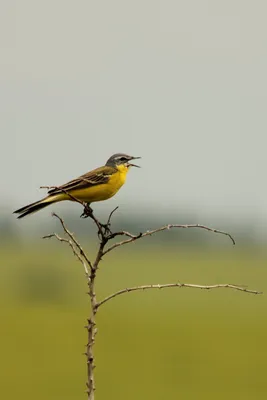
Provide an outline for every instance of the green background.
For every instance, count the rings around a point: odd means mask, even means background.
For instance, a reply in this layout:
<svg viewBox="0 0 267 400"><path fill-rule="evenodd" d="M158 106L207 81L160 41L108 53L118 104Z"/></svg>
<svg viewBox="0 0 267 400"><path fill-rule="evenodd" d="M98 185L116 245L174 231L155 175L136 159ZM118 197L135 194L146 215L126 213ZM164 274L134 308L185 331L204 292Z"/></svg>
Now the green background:
<svg viewBox="0 0 267 400"><path fill-rule="evenodd" d="M96 399L218 399L265 399L267 395L266 369L267 365L266 339L267 335L266 298L265 294L257 296L227 289L219 289L208 291L183 288L171 288L162 290L129 293L112 300L99 309L97 320L98 330L95 349L96 363ZM63 399L68 400L85 399L86 361L83 354L86 342L86 331L84 327L89 311L86 282L83 269L66 245L52 241L30 241L7 244L1 250L1 367L1 399ZM267 291L266 252L260 247L232 246L225 237L216 237L217 242L223 243L223 247L191 245L177 246L173 240L169 243L149 238L109 254L101 264L97 281L97 294L98 300L115 291L130 286L154 283L182 282L204 284L228 283L247 284L249 288ZM82 241L92 258L95 249L94 240L83 237ZM214 234L209 237L214 243Z"/></svg>

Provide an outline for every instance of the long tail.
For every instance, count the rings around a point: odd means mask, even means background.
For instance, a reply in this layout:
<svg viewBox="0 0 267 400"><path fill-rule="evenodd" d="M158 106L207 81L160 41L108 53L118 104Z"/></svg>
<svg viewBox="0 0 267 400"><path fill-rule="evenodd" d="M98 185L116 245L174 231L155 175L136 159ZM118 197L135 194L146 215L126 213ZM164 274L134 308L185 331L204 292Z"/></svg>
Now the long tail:
<svg viewBox="0 0 267 400"><path fill-rule="evenodd" d="M28 205L21 208L13 212L20 215L18 217L19 219L24 217L29 214L34 213L51 204L55 202L59 201L58 196L49 196L41 200Z"/></svg>

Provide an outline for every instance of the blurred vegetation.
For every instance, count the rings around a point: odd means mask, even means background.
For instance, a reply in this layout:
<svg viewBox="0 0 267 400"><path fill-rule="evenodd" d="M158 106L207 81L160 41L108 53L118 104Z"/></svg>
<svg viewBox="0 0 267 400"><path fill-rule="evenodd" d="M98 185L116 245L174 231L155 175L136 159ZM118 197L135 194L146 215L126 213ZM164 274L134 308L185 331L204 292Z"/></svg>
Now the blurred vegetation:
<svg viewBox="0 0 267 400"><path fill-rule="evenodd" d="M179 215L173 210L165 210L162 213L157 210L147 210L141 209L139 213L130 215L130 216L123 212L123 205L121 211L120 207L113 219L112 225L114 230L126 230L136 233L168 224L204 224L214 228L227 231L234 235L236 240L240 244L251 246L262 244L265 240L266 230L262 232L258 218L252 215L242 218L230 218L226 216L213 216L209 215L204 217L190 210L179 210ZM82 209L76 205L59 204L54 209L46 210L38 214L38 224L33 216L23 219L23 223L15 218L10 218L11 210L0 210L0 236L1 242L17 241L17 243L30 239L34 239L50 232L58 227L57 221L50 217L52 211L60 210L59 213L68 223L69 228L87 240L95 235L94 224L84 223L83 219L79 218ZM189 231L178 229L156 235L153 239L153 242L157 241L170 243L172 240L174 244L193 246L191 245L209 246L214 244L219 245L224 245L225 240L220 240L215 236L197 229ZM110 208L98 210L97 208L96 215L101 221L105 221L109 214Z"/></svg>
<svg viewBox="0 0 267 400"><path fill-rule="evenodd" d="M99 310L96 349L96 400L141 399L265 399L267 395L266 369L267 365L266 339L267 335L266 296L256 296L224 289L209 291L175 288L127 294L112 300ZM82 354L85 348L86 336L85 324L88 311L87 289L82 267L76 260L67 246L53 241L33 241L23 242L9 239L3 242L0 255L1 270L0 283L1 323L1 397L7 399L70 400L85 399L85 358ZM97 284L98 299L116 290L133 285L152 283L186 282L203 284L224 283L247 284L250 288L267 291L266 251L260 247L233 246L223 237L209 234L209 240L225 243L222 248L201 246L194 244L177 246L175 240L154 240L150 238L113 252L102 261ZM91 255L95 249L95 243L83 236L83 244Z"/></svg>

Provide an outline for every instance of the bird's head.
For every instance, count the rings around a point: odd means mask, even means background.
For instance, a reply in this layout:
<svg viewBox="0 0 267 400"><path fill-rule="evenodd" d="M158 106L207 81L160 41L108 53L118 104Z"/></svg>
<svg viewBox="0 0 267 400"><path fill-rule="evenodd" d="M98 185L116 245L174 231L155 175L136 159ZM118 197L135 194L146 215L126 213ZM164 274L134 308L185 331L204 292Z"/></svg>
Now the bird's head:
<svg viewBox="0 0 267 400"><path fill-rule="evenodd" d="M121 166L128 168L132 166L140 168L141 167L137 165L129 162L132 160L139 159L142 157L134 157L126 154L120 153L116 153L109 158L106 163L106 166L116 167Z"/></svg>

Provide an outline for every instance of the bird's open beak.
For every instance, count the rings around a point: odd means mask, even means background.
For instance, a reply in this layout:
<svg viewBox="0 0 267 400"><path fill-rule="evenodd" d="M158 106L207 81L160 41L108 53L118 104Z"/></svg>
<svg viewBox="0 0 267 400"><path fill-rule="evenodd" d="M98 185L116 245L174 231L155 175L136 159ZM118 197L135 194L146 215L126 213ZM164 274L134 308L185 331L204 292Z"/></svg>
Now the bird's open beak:
<svg viewBox="0 0 267 400"><path fill-rule="evenodd" d="M135 164L131 163L128 162L127 164L128 166L132 166L140 168L141 167ZM132 157L131 160L139 159L142 157Z"/></svg>

